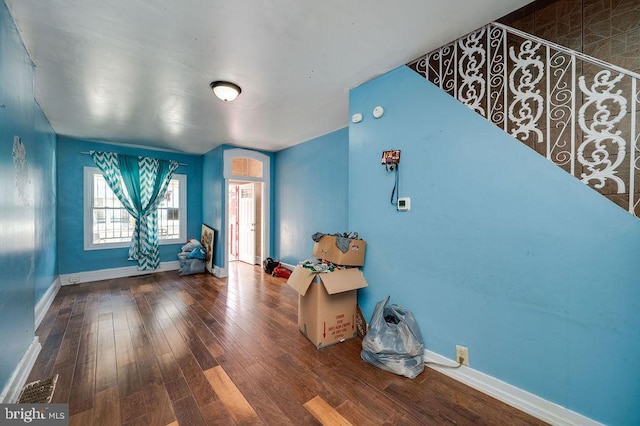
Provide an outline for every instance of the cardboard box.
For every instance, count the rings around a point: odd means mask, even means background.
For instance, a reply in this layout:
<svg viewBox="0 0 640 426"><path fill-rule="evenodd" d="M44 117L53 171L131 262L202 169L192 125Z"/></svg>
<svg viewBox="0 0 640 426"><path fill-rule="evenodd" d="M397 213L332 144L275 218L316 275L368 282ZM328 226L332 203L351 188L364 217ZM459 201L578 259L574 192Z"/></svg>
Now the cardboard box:
<svg viewBox="0 0 640 426"><path fill-rule="evenodd" d="M337 265L358 266L364 265L365 252L366 248L366 240L354 239L350 241L348 249L346 253L342 252L336 245L336 236L324 235L319 241L315 243L313 251L313 256L326 260Z"/></svg>
<svg viewBox="0 0 640 426"><path fill-rule="evenodd" d="M298 324L300 330L318 349L356 337L358 332L356 323L357 309L357 289L368 285L361 271L357 268L353 268L324 273L316 273L304 267L297 266L292 273L287 283L299 293Z"/></svg>

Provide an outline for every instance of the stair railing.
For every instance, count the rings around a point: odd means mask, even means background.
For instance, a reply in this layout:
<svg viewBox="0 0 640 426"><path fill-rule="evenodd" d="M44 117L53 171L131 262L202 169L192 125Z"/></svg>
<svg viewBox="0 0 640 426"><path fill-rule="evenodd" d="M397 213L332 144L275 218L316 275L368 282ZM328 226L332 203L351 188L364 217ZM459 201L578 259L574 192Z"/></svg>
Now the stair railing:
<svg viewBox="0 0 640 426"><path fill-rule="evenodd" d="M413 61L407 65L446 92L571 174L636 216L640 218L640 153L637 117L640 98L638 91L639 74L498 23L492 23Z"/></svg>

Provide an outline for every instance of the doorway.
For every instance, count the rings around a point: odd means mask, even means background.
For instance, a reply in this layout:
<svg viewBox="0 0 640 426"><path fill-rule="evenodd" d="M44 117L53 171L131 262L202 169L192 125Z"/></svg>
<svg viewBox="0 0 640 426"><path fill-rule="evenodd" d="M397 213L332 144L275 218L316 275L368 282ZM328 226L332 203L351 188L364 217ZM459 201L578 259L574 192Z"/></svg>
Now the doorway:
<svg viewBox="0 0 640 426"><path fill-rule="evenodd" d="M228 198L229 216L228 237L229 261L241 261L252 265L261 263L263 242L263 228L262 224L263 218L262 208L263 192L263 182L247 182L231 180L229 184Z"/></svg>
<svg viewBox="0 0 640 426"><path fill-rule="evenodd" d="M223 154L224 170L224 189L226 195L224 213L224 222L221 235L224 259L224 268L219 268L218 276L225 277L228 272L229 262L239 261L254 265L261 264L263 259L270 256L270 160L270 156L257 151L235 148L225 150Z"/></svg>

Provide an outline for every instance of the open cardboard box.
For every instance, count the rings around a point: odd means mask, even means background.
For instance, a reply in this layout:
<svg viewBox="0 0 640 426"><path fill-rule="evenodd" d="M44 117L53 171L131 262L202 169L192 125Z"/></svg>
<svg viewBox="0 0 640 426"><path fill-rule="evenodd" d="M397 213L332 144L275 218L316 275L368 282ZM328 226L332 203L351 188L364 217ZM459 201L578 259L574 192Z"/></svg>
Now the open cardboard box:
<svg viewBox="0 0 640 426"><path fill-rule="evenodd" d="M304 267L297 266L288 280L288 285L295 289L299 294L298 325L300 330L318 349L356 337L358 332L356 323L357 311L357 289L368 285L361 271L357 268L346 269L323 273L316 273Z"/></svg>
<svg viewBox="0 0 640 426"><path fill-rule="evenodd" d="M350 240L347 252L343 252L336 246L336 236L328 235L324 235L319 241L314 244L313 255L318 258L326 260L337 265L360 266L364 265L366 245L366 241L361 239L354 239Z"/></svg>

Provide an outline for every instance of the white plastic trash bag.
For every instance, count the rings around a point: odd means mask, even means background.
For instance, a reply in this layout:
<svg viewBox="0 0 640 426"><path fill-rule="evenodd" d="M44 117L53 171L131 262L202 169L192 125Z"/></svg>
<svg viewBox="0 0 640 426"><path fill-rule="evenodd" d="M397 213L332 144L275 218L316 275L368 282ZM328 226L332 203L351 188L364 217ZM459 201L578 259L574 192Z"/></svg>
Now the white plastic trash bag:
<svg viewBox="0 0 640 426"><path fill-rule="evenodd" d="M387 306L390 296L388 296L383 300L377 303L367 333L363 339L361 356L363 360L378 367L396 374L405 376L413 379L424 370L424 342L418 325L412 313L403 307L393 304Z"/></svg>

